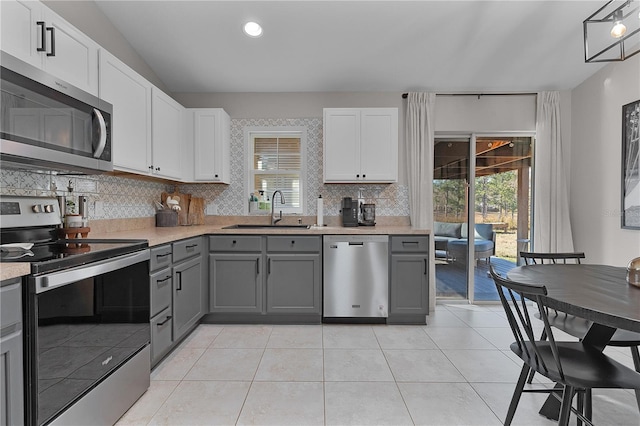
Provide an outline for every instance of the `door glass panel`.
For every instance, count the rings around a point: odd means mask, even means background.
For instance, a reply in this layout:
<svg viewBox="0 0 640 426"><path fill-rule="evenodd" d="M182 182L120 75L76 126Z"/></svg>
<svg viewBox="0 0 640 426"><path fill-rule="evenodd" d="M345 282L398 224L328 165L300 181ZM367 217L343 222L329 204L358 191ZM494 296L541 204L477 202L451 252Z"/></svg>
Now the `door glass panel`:
<svg viewBox="0 0 640 426"><path fill-rule="evenodd" d="M519 263L518 252L528 250L530 230L530 191L533 137L475 137L475 161L470 161L471 138L436 138L434 142L434 175L433 186L435 259L436 273L436 296L441 299L456 299L476 301L499 301L495 286L489 275L490 264L503 276ZM470 164L475 167L474 180L470 182ZM467 225L472 219L474 224L472 232ZM470 192L475 194L474 200L469 199ZM474 191L470 191L472 183Z"/></svg>
<svg viewBox="0 0 640 426"><path fill-rule="evenodd" d="M493 266L495 270L503 276L518 263L518 253L527 249L529 240L530 196L530 180L532 149L532 137L477 137L476 142L474 215L475 219L474 246L474 288L473 301L499 301L495 286L489 275L489 265Z"/></svg>
<svg viewBox="0 0 640 426"><path fill-rule="evenodd" d="M469 160L470 138L436 138L434 142L434 174L433 187L435 256L436 294L437 298L456 299L468 299L469 291L467 276L467 267L466 256L467 247L462 237L467 234Z"/></svg>

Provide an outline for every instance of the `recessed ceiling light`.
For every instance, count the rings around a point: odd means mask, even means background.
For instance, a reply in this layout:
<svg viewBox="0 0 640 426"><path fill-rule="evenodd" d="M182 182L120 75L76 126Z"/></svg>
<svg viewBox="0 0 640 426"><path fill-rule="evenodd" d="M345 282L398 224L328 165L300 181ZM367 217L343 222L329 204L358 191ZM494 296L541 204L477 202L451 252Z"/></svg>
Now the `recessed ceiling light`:
<svg viewBox="0 0 640 426"><path fill-rule="evenodd" d="M251 37L259 37L262 35L263 31L262 27L256 22L250 21L245 24L243 28L245 33L246 34Z"/></svg>

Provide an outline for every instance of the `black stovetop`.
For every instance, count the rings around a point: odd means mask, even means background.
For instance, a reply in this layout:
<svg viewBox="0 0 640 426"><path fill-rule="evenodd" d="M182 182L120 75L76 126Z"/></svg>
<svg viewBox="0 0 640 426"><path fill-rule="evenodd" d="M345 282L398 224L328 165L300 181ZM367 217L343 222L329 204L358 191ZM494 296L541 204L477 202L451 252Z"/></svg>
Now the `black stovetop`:
<svg viewBox="0 0 640 426"><path fill-rule="evenodd" d="M99 261L145 249L148 247L148 242L144 240L90 239L64 239L36 244L26 253L20 250L0 251L0 262L30 262L32 275L52 272Z"/></svg>

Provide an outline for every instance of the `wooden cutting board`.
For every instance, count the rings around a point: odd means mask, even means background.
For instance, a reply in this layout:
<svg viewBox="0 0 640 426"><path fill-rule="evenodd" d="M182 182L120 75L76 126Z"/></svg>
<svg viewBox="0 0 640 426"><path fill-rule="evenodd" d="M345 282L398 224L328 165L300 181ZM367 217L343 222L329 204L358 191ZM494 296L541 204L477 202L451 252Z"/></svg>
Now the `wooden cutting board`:
<svg viewBox="0 0 640 426"><path fill-rule="evenodd" d="M204 225L204 199L197 197L192 197L190 200L188 215L188 223L191 225Z"/></svg>
<svg viewBox="0 0 640 426"><path fill-rule="evenodd" d="M163 205L166 205L166 200L168 196L175 197L179 197L179 205L181 209L178 213L178 225L189 225L188 216L188 212L191 194L185 194L177 192L169 193L163 192L161 195L161 200Z"/></svg>

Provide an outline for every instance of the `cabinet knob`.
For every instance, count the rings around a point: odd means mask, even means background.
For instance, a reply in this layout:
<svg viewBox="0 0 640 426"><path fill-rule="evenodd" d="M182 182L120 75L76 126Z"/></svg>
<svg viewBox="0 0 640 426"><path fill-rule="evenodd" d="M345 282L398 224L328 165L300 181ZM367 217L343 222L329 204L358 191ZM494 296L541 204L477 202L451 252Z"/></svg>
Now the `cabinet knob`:
<svg viewBox="0 0 640 426"><path fill-rule="evenodd" d="M151 165L147 167L149 168L147 169L153 170L154 166L153 168L153 165Z"/></svg>
<svg viewBox="0 0 640 426"><path fill-rule="evenodd" d="M156 167L155 171L156 169L156 171L160 171L160 167Z"/></svg>
<svg viewBox="0 0 640 426"><path fill-rule="evenodd" d="M234 246L236 244L236 240L233 240L232 243Z"/></svg>
<svg viewBox="0 0 640 426"><path fill-rule="evenodd" d="M366 178L366 175L364 173L362 177L365 178Z"/></svg>
<svg viewBox="0 0 640 426"><path fill-rule="evenodd" d="M358 174L357 173L356 178L359 178L361 176Z"/></svg>
<svg viewBox="0 0 640 426"><path fill-rule="evenodd" d="M218 178L220 176L217 174L215 174L215 178Z"/></svg>
<svg viewBox="0 0 640 426"><path fill-rule="evenodd" d="M291 244L295 244L295 240L293 240L292 239Z"/></svg>

